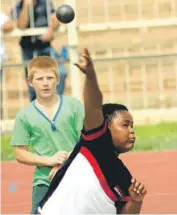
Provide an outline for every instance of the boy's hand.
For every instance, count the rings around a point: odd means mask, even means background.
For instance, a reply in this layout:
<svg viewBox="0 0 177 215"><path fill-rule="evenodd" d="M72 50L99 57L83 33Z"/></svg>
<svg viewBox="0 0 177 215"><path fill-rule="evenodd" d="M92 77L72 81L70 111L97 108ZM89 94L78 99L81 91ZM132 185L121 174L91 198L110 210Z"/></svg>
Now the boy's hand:
<svg viewBox="0 0 177 215"><path fill-rule="evenodd" d="M50 172L48 176L48 179L51 180L52 180L57 171L61 168L61 165L60 165L53 167Z"/></svg>
<svg viewBox="0 0 177 215"><path fill-rule="evenodd" d="M51 180L52 180L57 171L62 167L62 163L61 165L54 166L49 173L48 177L50 181ZM66 158L65 162L67 160L71 153L72 152L66 152Z"/></svg>
<svg viewBox="0 0 177 215"><path fill-rule="evenodd" d="M27 6L31 6L29 5L33 6L34 2L33 0L24 0L24 5Z"/></svg>
<svg viewBox="0 0 177 215"><path fill-rule="evenodd" d="M54 31L50 28L46 29L48 30L39 38L44 42L47 42L52 40L54 37Z"/></svg>
<svg viewBox="0 0 177 215"><path fill-rule="evenodd" d="M130 187L129 188L129 193L132 200L133 201L138 202L136 203L140 202L138 203L142 202L147 192L147 191L143 184L139 182L135 179L132 179L131 181L132 183Z"/></svg>
<svg viewBox="0 0 177 215"><path fill-rule="evenodd" d="M57 153L50 157L48 157L48 161L46 162L48 162L48 166L54 166L52 167L56 166L61 165L68 159L68 152L57 152Z"/></svg>
<svg viewBox="0 0 177 215"><path fill-rule="evenodd" d="M95 72L92 60L90 57L90 55L87 49L85 47L82 55L83 59L84 57L84 62L82 59L81 62L74 63L74 65L76 65L83 73L89 77L93 77L91 76L95 75Z"/></svg>

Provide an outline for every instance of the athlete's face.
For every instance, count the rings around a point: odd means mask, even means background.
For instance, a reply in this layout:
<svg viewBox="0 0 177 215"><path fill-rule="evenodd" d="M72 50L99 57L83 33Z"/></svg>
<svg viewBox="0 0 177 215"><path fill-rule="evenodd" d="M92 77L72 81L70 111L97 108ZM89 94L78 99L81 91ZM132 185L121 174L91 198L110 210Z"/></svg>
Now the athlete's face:
<svg viewBox="0 0 177 215"><path fill-rule="evenodd" d="M127 152L133 149L135 140L135 135L133 125L133 118L131 114L127 111L121 111L114 117L112 123L109 124L109 129L110 127L113 143L119 153L122 153Z"/></svg>

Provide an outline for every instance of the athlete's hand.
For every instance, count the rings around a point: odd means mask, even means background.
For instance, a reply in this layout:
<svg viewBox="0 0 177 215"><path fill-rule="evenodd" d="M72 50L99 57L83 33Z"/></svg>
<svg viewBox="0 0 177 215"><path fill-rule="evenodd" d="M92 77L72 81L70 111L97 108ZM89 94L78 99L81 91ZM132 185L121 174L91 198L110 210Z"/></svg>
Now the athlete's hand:
<svg viewBox="0 0 177 215"><path fill-rule="evenodd" d="M147 191L144 185L136 180L137 179L132 179L131 181L132 183L130 187L129 188L129 193L132 200L133 201L138 202L136 203L140 202L138 203L142 202L147 192Z"/></svg>
<svg viewBox="0 0 177 215"><path fill-rule="evenodd" d="M57 152L57 153L50 157L48 157L48 162L47 160L48 166L53 166L53 167L58 165L62 165L68 158L68 152Z"/></svg>
<svg viewBox="0 0 177 215"><path fill-rule="evenodd" d="M74 65L78 67L83 73L89 77L92 77L92 75L95 75L95 72L93 63L91 57L90 59L90 55L87 49L85 47L83 51L82 57L79 62L74 63ZM82 59L83 58L85 59Z"/></svg>

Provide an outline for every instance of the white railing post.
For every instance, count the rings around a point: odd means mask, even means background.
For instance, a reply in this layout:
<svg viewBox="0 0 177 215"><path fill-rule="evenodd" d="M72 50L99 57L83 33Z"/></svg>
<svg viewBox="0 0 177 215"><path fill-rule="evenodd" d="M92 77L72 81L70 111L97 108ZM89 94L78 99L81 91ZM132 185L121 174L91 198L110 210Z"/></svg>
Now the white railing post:
<svg viewBox="0 0 177 215"><path fill-rule="evenodd" d="M87 0L88 8L88 24L91 24L92 22L92 11L91 0Z"/></svg>
<svg viewBox="0 0 177 215"><path fill-rule="evenodd" d="M19 96L20 108L24 107L24 103L25 105L24 100L23 86L22 88L23 84L23 76L21 70L19 70L18 73L18 82Z"/></svg>
<svg viewBox="0 0 177 215"><path fill-rule="evenodd" d="M104 12L105 22L108 23L109 21L109 11L108 0L104 0Z"/></svg>
<svg viewBox="0 0 177 215"><path fill-rule="evenodd" d="M114 73L111 63L112 62L108 62L108 83L110 95L110 102L115 102L115 84L114 77ZM108 58L112 58L112 49L110 48L108 48L107 53Z"/></svg>
<svg viewBox="0 0 177 215"><path fill-rule="evenodd" d="M141 71L140 69L141 74L142 84L142 91L143 101L143 105L144 109L148 108L148 100L147 85L147 72L144 64L143 61L140 63L141 67ZM141 51L141 55L145 54L144 53L144 48L145 47L141 46L141 50L139 51Z"/></svg>
<svg viewBox="0 0 177 215"><path fill-rule="evenodd" d="M176 80L176 95L177 93L177 58L175 58L175 64L174 69ZM177 52L177 41L174 45L174 52Z"/></svg>
<svg viewBox="0 0 177 215"><path fill-rule="evenodd" d="M70 64L71 81L72 95L79 99L81 99L81 94L82 90L80 86L80 72L77 67L73 65L74 63L78 61L78 52L77 48L78 44L78 38L77 31L76 18L78 17L75 17L75 18L71 23L67 24L67 34L68 38L69 54L70 59L69 66ZM69 4L76 12L76 4L75 0L67 0L67 4Z"/></svg>
<svg viewBox="0 0 177 215"><path fill-rule="evenodd" d="M159 85L159 95L160 103L160 107L163 107L164 105L164 101L165 97L164 92L164 78L162 68L162 59L158 59L158 69L157 73L158 71ZM161 53L161 49L160 44L157 44L157 51L160 55Z"/></svg>
<svg viewBox="0 0 177 215"><path fill-rule="evenodd" d="M125 13L125 6L124 1L120 1L120 4L119 2L121 9L121 21L125 21L126 20Z"/></svg>
<svg viewBox="0 0 177 215"><path fill-rule="evenodd" d="M158 3L159 1L158 0L154 0L154 17L152 18L159 18L159 7Z"/></svg>
<svg viewBox="0 0 177 215"><path fill-rule="evenodd" d="M125 89L126 93L125 91L126 98L126 102L128 107L131 108L132 104L131 103L131 89L130 84L131 86L130 79L130 69L128 61L126 61L125 64ZM124 56L129 56L129 52L125 49L124 50Z"/></svg>
<svg viewBox="0 0 177 215"><path fill-rule="evenodd" d="M170 4L171 12L171 17L175 17L176 16L175 12L176 12L175 4L174 0L170 0Z"/></svg>
<svg viewBox="0 0 177 215"><path fill-rule="evenodd" d="M137 9L138 7L138 19L141 20L142 18L142 0L138 0Z"/></svg>
<svg viewBox="0 0 177 215"><path fill-rule="evenodd" d="M1 98L2 103L1 105L3 114L3 118L4 120L8 120L9 119L8 114L7 98L7 90L6 75L7 74L4 70L4 68L2 68L3 70L2 79L2 81L3 79L1 88L2 90L2 97L4 98Z"/></svg>

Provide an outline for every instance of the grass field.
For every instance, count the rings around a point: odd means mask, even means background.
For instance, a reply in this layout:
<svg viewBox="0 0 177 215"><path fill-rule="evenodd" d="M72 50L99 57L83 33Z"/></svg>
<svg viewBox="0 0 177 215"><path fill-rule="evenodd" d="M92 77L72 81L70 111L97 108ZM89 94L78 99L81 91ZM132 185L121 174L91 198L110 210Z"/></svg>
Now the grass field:
<svg viewBox="0 0 177 215"><path fill-rule="evenodd" d="M170 123L163 123L156 125L152 125L136 126L135 129L137 140L136 139L135 149L132 151L153 151L170 150L177 149L177 122L174 122ZM10 140L11 136L10 134L2 135L1 144L1 160L4 161L10 160L14 160L13 146L12 148L10 145Z"/></svg>

